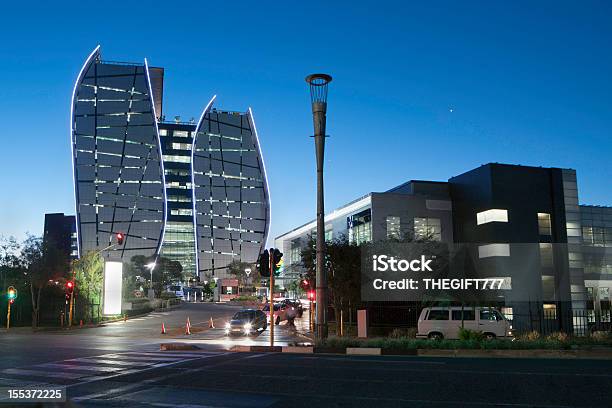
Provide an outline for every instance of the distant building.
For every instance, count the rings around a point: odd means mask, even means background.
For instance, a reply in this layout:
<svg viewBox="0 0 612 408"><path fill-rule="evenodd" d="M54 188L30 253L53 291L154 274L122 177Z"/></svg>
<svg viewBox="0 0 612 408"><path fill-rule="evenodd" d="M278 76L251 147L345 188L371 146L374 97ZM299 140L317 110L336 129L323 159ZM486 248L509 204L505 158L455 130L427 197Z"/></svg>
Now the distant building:
<svg viewBox="0 0 612 408"><path fill-rule="evenodd" d="M610 292L612 288L612 207L579 206L576 170L509 165L491 163L451 178L446 182L411 181L383 193L371 193L345 205L325 216L326 239L330 240L343 234L356 243L378 241L406 236L423 237L450 244L465 244L475 250L478 266L511 279L512 288L502 310L511 317L519 328L543 324L558 330L584 332L591 323L610 325ZM296 279L302 272L300 253L308 238L316 229L316 222L312 221L277 237L274 244L285 253L284 281ZM512 301L528 296L530 301Z"/></svg>
<svg viewBox="0 0 612 408"><path fill-rule="evenodd" d="M44 242L50 243L57 247L60 251L64 252L69 259L76 259L78 255L77 247L76 226L75 216L67 216L62 213L50 213L45 215L43 238Z"/></svg>
<svg viewBox="0 0 612 408"><path fill-rule="evenodd" d="M213 108L214 96L207 105L198 121L182 122L178 117L173 121L166 121L162 112L164 69L137 63L121 63L102 60L99 46L88 57L76 81L72 103L71 137L74 169L78 247L79 252L104 249L113 243L113 236L119 232L125 234L125 243L104 252L106 257L128 263L135 254L150 257L163 256L181 262L186 277L195 276L226 277L226 267L233 259L254 263L267 238L270 216L270 201L264 164L251 109L243 113L220 111Z"/></svg>

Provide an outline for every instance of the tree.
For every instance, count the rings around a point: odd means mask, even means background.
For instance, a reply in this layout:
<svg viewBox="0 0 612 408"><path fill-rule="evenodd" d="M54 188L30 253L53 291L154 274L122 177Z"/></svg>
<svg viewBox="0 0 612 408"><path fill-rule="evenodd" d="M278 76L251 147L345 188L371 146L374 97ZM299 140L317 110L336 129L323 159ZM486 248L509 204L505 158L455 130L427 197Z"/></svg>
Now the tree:
<svg viewBox="0 0 612 408"><path fill-rule="evenodd" d="M76 290L79 296L81 303L84 307L84 319L90 321L93 317L93 311L86 305L101 304L101 297L103 282L103 273L104 265L103 260L99 253L90 250L79 259L72 262L72 269L76 283Z"/></svg>
<svg viewBox="0 0 612 408"><path fill-rule="evenodd" d="M126 273L125 277L129 285L139 285L141 282L148 282L150 287L151 271L149 265L154 264L152 276L153 278L153 288L156 294L160 295L165 286L184 280L182 273L183 269L180 262L171 260L165 257L158 257L156 260L155 256L147 257L140 255L136 255L131 258L131 262L126 269Z"/></svg>
<svg viewBox="0 0 612 408"><path fill-rule="evenodd" d="M256 270L255 265L237 260L233 260L227 267L227 272L239 281L239 287L243 287L247 285L248 281L248 278L246 274L246 269L251 269L252 273Z"/></svg>
<svg viewBox="0 0 612 408"><path fill-rule="evenodd" d="M32 327L35 328L38 326L41 301L41 293L43 289L51 281L60 280L64 280L69 269L69 265L66 255L55 245L49 241L45 242L39 237L29 235L22 244L19 256L19 260L21 267L25 269L26 280L30 290L32 309Z"/></svg>
<svg viewBox="0 0 612 408"><path fill-rule="evenodd" d="M302 249L300 254L302 266L305 272L301 276L301 288L306 291L315 289L316 281L316 241L312 234L308 234L306 245Z"/></svg>
<svg viewBox="0 0 612 408"><path fill-rule="evenodd" d="M337 333L340 333L340 312L345 313L360 302L361 262L361 249L359 245L349 241L347 235L342 235L337 238L332 240L326 244L326 266L328 269L328 286L330 290L331 299L336 319Z"/></svg>

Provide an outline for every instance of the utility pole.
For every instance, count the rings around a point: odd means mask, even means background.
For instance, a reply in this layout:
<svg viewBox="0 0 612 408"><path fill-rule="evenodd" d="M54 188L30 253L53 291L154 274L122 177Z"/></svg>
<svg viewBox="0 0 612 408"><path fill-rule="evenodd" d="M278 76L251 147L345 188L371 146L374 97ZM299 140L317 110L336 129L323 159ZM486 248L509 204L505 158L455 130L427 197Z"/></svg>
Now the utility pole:
<svg viewBox="0 0 612 408"><path fill-rule="evenodd" d="M304 78L310 87L311 102L313 119L317 169L317 200L316 247L316 339L326 339L328 334L327 317L327 280L325 268L325 234L324 211L324 188L323 179L324 157L326 130L326 118L328 85L332 78L329 74L312 74Z"/></svg>
<svg viewBox="0 0 612 408"><path fill-rule="evenodd" d="M274 326L275 322L274 317L274 306L273 297L274 291L273 293L274 287L274 250L271 248L269 252L269 259L270 281L270 292L269 305L270 327L270 346L273 347L274 345Z"/></svg>

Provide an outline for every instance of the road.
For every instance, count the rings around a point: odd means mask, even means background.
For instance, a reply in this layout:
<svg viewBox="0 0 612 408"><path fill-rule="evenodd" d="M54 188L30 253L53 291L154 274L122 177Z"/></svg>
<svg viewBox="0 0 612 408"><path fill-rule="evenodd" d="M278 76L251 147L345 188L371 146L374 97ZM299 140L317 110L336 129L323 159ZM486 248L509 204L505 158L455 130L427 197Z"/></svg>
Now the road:
<svg viewBox="0 0 612 408"><path fill-rule="evenodd" d="M266 333L251 339L226 339L221 329L206 329L210 316L218 326L238 308L234 306L208 304L204 305L186 305L178 309L96 328L80 329L55 333L29 333L23 330L0 334L3 357L0 361L0 386L23 387L64 385L74 406L142 407L146 406L223 407L373 407L482 407L504 406L529 407L612 406L612 361L596 360L434 358L385 356L367 357L336 355L297 355L278 353L237 353L226 350L234 344L246 342L266 344ZM171 341L197 343L201 350L183 352L159 350L159 343ZM299 321L297 333L283 323L278 329L281 342L299 341L301 326L308 322ZM195 327L196 334L185 336L181 327L188 314ZM159 332L162 320L176 333L163 336Z"/></svg>

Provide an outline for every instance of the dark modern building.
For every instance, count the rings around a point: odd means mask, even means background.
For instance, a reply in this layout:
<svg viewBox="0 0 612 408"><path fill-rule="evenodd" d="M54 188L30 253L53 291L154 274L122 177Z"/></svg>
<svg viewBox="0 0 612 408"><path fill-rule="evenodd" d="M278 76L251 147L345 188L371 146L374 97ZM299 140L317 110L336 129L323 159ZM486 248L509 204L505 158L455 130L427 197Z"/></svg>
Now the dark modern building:
<svg viewBox="0 0 612 408"><path fill-rule="evenodd" d="M504 277L511 287L502 301L495 303L514 321L517 328L546 326L552 329L585 333L590 323L610 323L610 293L612 282L612 207L579 206L576 172L570 169L532 167L491 163L451 178L447 182L411 181L382 193L371 193L340 208L325 217L326 239L331 239L345 233L353 243L374 242L405 237L425 238L454 246L463 246L471 256L475 268L489 276ZM300 254L309 234L315 232L316 222L312 221L276 238L275 243L286 255L285 280L295 279L301 273Z"/></svg>
<svg viewBox="0 0 612 408"><path fill-rule="evenodd" d="M225 277L226 266L234 259L253 263L266 242L270 217L270 202L266 173L251 108L244 112L221 111L213 107L215 96L206 105L198 121L166 120L163 111L164 68L149 67L146 60L142 64L104 61L98 46L87 59L77 79L73 93L71 133L75 186L78 253L101 250L112 244L114 235L120 232L125 235L125 243L105 251L106 258L128 262L135 255L154 257L161 255L181 262L186 277L195 276Z"/></svg>
<svg viewBox="0 0 612 408"><path fill-rule="evenodd" d="M61 251L66 254L66 257L72 259L76 259L78 255L77 245L76 224L75 216L68 216L61 213L50 213L45 215L43 238L44 242L54 245Z"/></svg>

